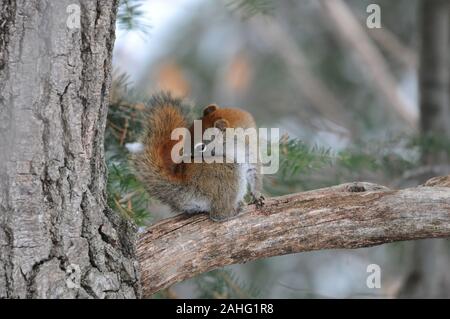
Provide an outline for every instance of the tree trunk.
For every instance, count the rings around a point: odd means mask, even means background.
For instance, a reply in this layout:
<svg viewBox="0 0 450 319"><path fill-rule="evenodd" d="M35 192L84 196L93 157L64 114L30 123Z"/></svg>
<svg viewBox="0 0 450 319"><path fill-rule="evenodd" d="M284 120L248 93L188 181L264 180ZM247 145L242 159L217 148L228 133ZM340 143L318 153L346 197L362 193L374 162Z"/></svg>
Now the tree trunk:
<svg viewBox="0 0 450 319"><path fill-rule="evenodd" d="M450 140L450 66L449 62L450 50L450 5L448 0L423 0L419 11L421 15L420 21L422 30L421 37L422 41L421 48L420 85L421 98L420 102L421 120L421 131L423 136L431 135L435 138ZM450 298L450 274L448 270L450 266L450 244L448 240L425 240L412 243L414 247L412 259L412 269L399 293L399 297L424 298ZM435 166L441 164L450 164L448 153L444 150L437 152L433 150L429 151L425 148L422 159L424 165ZM428 179L431 176L423 176Z"/></svg>
<svg viewBox="0 0 450 319"><path fill-rule="evenodd" d="M0 241L0 298L133 298L140 294L133 246L135 233L133 227L111 212L106 205L106 174L103 145L111 72L111 55L114 42L115 20L118 1L103 1L81 0L79 6L72 1L16 0L0 0ZM81 26L76 26L78 10L81 18Z"/></svg>

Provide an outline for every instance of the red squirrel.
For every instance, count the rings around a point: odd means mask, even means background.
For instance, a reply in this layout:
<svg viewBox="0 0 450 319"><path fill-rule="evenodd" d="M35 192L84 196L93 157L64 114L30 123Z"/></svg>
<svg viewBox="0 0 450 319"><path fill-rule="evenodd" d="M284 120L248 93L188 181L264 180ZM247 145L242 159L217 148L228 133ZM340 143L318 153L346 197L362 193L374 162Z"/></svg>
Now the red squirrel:
<svg viewBox="0 0 450 319"><path fill-rule="evenodd" d="M261 206L264 199L261 195L262 182L259 159L255 164L241 163L205 163L186 162L176 163L172 160L171 149L181 140L172 140L171 135L173 130L177 128L186 128L193 132L193 125L184 113L189 107L187 103L181 99L172 97L170 93L160 93L153 96L146 105L147 111L144 123L144 131L140 140L143 146L143 150L133 155L131 160L136 174L146 188L149 194L169 206L175 211L187 213L208 213L210 218L215 221L223 221L238 215L244 203L244 196L249 192L253 203ZM209 128L215 127L225 134L226 128L256 128L255 122L251 114L238 108L221 108L213 103L204 109L201 119L203 131Z"/></svg>

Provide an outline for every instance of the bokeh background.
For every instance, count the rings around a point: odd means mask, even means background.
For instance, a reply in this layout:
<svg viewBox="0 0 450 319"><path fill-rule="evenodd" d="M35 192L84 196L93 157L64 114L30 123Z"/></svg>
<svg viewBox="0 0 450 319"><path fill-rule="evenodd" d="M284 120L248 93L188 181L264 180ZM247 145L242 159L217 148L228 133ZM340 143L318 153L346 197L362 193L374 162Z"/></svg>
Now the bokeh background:
<svg viewBox="0 0 450 319"><path fill-rule="evenodd" d="M450 61L450 3L440 0L380 0L376 1L356 0L141 0L123 0L119 9L113 61L115 71L108 122L106 147L109 170L109 197L111 206L143 227L175 214L147 196L129 169L127 159L138 137L144 99L159 90L170 90L175 95L188 98L197 110L211 103L242 108L251 111L260 127L279 127L284 139L280 173L265 177L264 192L271 196L296 192L353 181L367 181L397 188L419 185L432 176L450 174ZM158 293L155 298L207 297L212 298L251 297L274 298L347 298L450 297L450 245L448 240L424 240L389 244L372 248L312 252L276 257L228 267L199 276ZM370 14L366 10L372 2L381 7L381 28L369 29L365 23ZM366 284L370 263L381 266L381 289L369 289Z"/></svg>

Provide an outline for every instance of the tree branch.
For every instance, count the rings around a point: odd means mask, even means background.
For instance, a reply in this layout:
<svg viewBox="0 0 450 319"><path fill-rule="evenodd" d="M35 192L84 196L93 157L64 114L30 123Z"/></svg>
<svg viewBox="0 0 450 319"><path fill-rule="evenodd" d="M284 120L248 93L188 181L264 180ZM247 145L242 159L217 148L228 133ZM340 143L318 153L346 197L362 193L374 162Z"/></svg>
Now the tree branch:
<svg viewBox="0 0 450 319"><path fill-rule="evenodd" d="M450 176L432 179L423 186L401 190L392 190L382 186L368 183L352 183L301 193L268 199L262 209L258 210L250 204L239 217L223 223L212 222L204 214L191 216L181 215L161 221L147 229L141 236L138 243L137 251L141 269L141 280L144 296L148 296L166 287L199 274L227 265L246 262L262 258L306 251L336 248L359 248L397 241L427 238L450 237Z"/></svg>

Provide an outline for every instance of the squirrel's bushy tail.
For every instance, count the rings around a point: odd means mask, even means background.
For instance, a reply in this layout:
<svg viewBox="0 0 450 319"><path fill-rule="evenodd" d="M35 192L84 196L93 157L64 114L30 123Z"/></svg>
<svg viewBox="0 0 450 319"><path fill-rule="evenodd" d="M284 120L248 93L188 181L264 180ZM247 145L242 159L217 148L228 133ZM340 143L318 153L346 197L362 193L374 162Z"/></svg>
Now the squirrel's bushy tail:
<svg viewBox="0 0 450 319"><path fill-rule="evenodd" d="M178 141L171 140L171 133L176 128L187 127L187 121L185 113L188 107L184 105L181 99L172 97L169 93L160 93L155 95L148 101L144 125L144 133L141 138L143 148L141 152L134 154L131 160L137 175L151 192L158 192L163 189L169 187L173 182L177 182L176 168L171 158L171 152L172 148Z"/></svg>

